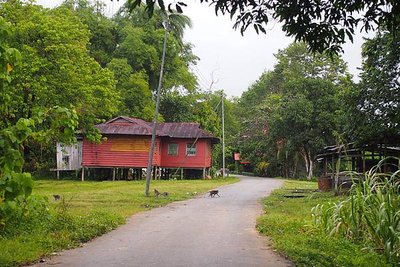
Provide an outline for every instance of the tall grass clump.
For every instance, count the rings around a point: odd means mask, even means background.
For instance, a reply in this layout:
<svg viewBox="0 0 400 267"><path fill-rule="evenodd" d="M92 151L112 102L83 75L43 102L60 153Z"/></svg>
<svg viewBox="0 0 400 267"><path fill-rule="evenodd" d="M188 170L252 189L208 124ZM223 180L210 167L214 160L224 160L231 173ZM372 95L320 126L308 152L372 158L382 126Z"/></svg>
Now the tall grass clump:
<svg viewBox="0 0 400 267"><path fill-rule="evenodd" d="M400 259L400 173L399 166L394 167L398 170L390 174L382 171L389 165L386 161L382 161L366 173L362 179L354 181L348 198L337 203L331 203L328 205L317 205L313 210L314 223L321 229L331 236L343 236L355 242L363 245L367 248L372 249L380 253L384 254L388 262L398 264Z"/></svg>

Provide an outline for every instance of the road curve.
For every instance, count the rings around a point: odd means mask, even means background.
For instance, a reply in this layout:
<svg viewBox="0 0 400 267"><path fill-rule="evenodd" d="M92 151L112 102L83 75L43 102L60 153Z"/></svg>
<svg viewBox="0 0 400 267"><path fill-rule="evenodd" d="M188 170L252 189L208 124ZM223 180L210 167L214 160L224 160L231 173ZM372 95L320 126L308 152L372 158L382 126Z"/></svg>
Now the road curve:
<svg viewBox="0 0 400 267"><path fill-rule="evenodd" d="M247 266L280 267L293 265L288 261L268 248L266 238L259 235L255 229L256 219L263 211L259 199L269 194L273 190L281 186L282 181L274 179L239 176L242 180L236 184L220 187L220 197L211 198L204 196L189 200L170 204L166 206L137 214L131 217L125 225L86 244L83 247L62 252L43 263L38 264L35 266L82 266L86 267L137 266L157 266L172 267L185 266L196 267L227 266L231 267L240 266Z"/></svg>

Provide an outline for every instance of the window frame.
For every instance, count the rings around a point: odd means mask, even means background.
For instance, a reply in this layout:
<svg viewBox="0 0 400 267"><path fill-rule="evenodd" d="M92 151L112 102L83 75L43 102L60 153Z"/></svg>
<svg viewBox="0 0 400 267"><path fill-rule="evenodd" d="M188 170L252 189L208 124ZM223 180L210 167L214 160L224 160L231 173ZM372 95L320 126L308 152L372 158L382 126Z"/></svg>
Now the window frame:
<svg viewBox="0 0 400 267"><path fill-rule="evenodd" d="M197 154L197 147L196 143L186 143L186 156L196 156ZM194 153L190 152L189 154L189 151L190 149L194 149Z"/></svg>
<svg viewBox="0 0 400 267"><path fill-rule="evenodd" d="M67 167L69 167L71 162L70 161L70 155L62 155L62 156L61 160L63 165Z"/></svg>
<svg viewBox="0 0 400 267"><path fill-rule="evenodd" d="M168 150L167 152L168 156L178 156L179 151L179 147L178 143L168 143ZM175 145L176 147L176 153L174 154L171 153L171 145Z"/></svg>

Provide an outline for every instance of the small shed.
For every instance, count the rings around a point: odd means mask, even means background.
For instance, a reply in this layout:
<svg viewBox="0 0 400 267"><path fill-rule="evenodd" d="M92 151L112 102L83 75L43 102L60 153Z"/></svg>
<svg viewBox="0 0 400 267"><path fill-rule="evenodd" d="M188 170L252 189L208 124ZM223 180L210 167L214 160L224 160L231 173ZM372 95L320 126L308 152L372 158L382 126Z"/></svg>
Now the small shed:
<svg viewBox="0 0 400 267"><path fill-rule="evenodd" d="M320 165L322 170L322 177L331 179L334 187L336 188L341 185L350 185L352 178L348 173L364 173L368 171L382 160L386 160L388 164L383 165L383 172L393 172L399 169L400 163L398 159L400 156L400 146L369 142L362 145L357 145L354 143L339 145L335 145L324 147L323 151L315 158Z"/></svg>
<svg viewBox="0 0 400 267"><path fill-rule="evenodd" d="M76 171L82 168L82 146L83 142L82 139L78 139L78 140L75 144L67 145L66 145L62 143L57 143L56 146L56 156L57 168L52 170L57 171L57 178L59 178L59 175L60 171Z"/></svg>

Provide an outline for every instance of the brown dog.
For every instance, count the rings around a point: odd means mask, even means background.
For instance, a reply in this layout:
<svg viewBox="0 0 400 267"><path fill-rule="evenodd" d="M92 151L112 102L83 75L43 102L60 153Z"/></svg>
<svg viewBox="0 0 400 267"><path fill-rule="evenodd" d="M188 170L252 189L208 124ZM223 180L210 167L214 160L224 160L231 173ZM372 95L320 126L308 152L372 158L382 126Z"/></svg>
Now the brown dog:
<svg viewBox="0 0 400 267"><path fill-rule="evenodd" d="M158 197L160 196L167 197L169 196L169 193L167 192L160 192L156 189L154 189L154 193L155 197L159 198Z"/></svg>
<svg viewBox="0 0 400 267"><path fill-rule="evenodd" d="M211 190L207 193L209 193L209 197L215 197L217 195L219 197L221 196L217 193L219 193L219 190L215 189Z"/></svg>

